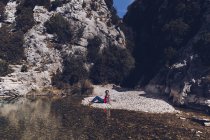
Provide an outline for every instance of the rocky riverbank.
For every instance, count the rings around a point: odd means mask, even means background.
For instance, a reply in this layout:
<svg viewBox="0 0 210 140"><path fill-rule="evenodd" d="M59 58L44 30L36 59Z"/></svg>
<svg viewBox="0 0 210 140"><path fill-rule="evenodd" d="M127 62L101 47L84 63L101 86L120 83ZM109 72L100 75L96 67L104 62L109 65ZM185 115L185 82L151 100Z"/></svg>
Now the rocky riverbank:
<svg viewBox="0 0 210 140"><path fill-rule="evenodd" d="M164 100L158 97L152 96L147 93L143 91L128 91L118 90L111 88L114 86L110 85L105 85L107 86L94 86L94 90L92 95L90 97L84 98L84 100L82 102L83 105L88 105L91 100L96 96L99 96L103 98L105 90L109 90L110 92L111 100L111 104L99 104L95 103L91 105L92 107L101 108L121 109L124 110L136 111L152 113L177 113L178 111L171 105Z"/></svg>

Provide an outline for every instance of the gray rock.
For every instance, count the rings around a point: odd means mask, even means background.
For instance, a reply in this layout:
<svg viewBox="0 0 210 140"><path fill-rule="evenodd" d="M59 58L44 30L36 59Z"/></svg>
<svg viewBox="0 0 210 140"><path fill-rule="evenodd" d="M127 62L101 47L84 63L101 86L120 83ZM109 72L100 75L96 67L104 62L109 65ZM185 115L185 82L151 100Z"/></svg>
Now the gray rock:
<svg viewBox="0 0 210 140"><path fill-rule="evenodd" d="M91 39L95 36L102 37L102 42L101 49L105 48L111 43L123 48L125 48L125 44L121 44L125 41L125 37L123 32L115 29L113 24L107 27L107 22L111 20L112 13L109 10L104 0L91 1L89 0L71 0L55 10L50 12L42 6L37 6L33 9L34 19L36 23L32 28L25 33L24 38L24 44L26 60L27 61L23 63L28 67L28 72L20 72L20 65L12 65L11 68L15 71L9 75L4 77L0 77L1 80L0 85L0 91L1 95L24 95L32 90L36 90L40 91L45 88L51 87L52 85L51 81L52 77L58 70L62 71L63 68L62 63L63 61L62 56L74 55L83 57L87 54L87 49L88 39ZM54 14L59 14L63 16L69 23L74 32L73 33L73 41L69 43L57 45L56 42L56 36L53 34L47 34L44 25L44 23L50 19ZM14 2L9 2L6 7L6 14L8 25L15 24L15 14L18 3ZM78 35L81 28L83 29L84 26L84 30L82 34ZM116 42L115 38L120 35L120 40ZM59 46L59 49L57 49L52 45ZM87 3L85 7L82 7L83 3ZM113 41L109 40L113 38ZM87 16L89 14L92 16Z"/></svg>
<svg viewBox="0 0 210 140"><path fill-rule="evenodd" d="M192 117L192 121L193 121L205 126L210 126L210 119L202 118L194 116Z"/></svg>
<svg viewBox="0 0 210 140"><path fill-rule="evenodd" d="M204 122L204 125L208 127L210 127L210 122Z"/></svg>

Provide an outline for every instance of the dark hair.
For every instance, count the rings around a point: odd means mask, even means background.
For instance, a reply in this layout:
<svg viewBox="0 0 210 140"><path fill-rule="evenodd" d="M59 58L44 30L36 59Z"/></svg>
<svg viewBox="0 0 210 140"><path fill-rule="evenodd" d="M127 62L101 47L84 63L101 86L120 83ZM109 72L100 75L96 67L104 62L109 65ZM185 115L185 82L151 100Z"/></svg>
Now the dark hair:
<svg viewBox="0 0 210 140"><path fill-rule="evenodd" d="M105 93L105 98L109 98L110 94L109 96L109 90L106 90Z"/></svg>

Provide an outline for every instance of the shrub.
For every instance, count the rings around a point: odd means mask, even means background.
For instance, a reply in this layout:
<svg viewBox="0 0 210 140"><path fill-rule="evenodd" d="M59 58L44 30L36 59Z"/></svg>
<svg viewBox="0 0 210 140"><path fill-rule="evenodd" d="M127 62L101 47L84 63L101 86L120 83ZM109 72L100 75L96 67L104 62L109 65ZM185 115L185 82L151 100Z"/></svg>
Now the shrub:
<svg viewBox="0 0 210 140"><path fill-rule="evenodd" d="M111 13L111 23L115 25L118 24L120 19L117 14L117 10L114 8L113 4L114 4L113 0L105 0L105 2L108 8Z"/></svg>
<svg viewBox="0 0 210 140"><path fill-rule="evenodd" d="M82 8L86 8L87 4L88 3L84 2L83 1Z"/></svg>
<svg viewBox="0 0 210 140"><path fill-rule="evenodd" d="M28 67L26 65L22 65L21 70L21 72L27 72L28 71Z"/></svg>
<svg viewBox="0 0 210 140"><path fill-rule="evenodd" d="M92 10L97 11L99 7L98 7L97 3L93 2L91 2L90 6Z"/></svg>
<svg viewBox="0 0 210 140"><path fill-rule="evenodd" d="M117 16L117 12L115 8L113 11L112 9L112 13L111 20L112 24L115 25L119 24L120 19L118 15Z"/></svg>
<svg viewBox="0 0 210 140"><path fill-rule="evenodd" d="M1 0L0 2L4 4L5 5L10 1L8 0Z"/></svg>
<svg viewBox="0 0 210 140"><path fill-rule="evenodd" d="M70 24L62 15L58 14L52 16L49 21L45 22L45 26L48 33L52 34L56 34L57 35L58 43L66 43L70 42L73 43L78 42L78 38L79 40L82 36L84 31L84 27L82 26L75 26Z"/></svg>
<svg viewBox="0 0 210 140"><path fill-rule="evenodd" d="M77 83L72 86L71 87L71 94L88 95L92 94L93 90L93 88L92 83L88 80L83 80Z"/></svg>
<svg viewBox="0 0 210 140"><path fill-rule="evenodd" d="M84 94L92 94L93 90L93 88L92 83L88 80L84 80L80 82L81 84L81 93Z"/></svg>
<svg viewBox="0 0 210 140"><path fill-rule="evenodd" d="M120 28L123 32L125 34L126 40L126 48L131 52L133 52L133 50L135 46L134 33L131 28L130 28L126 26L124 25L126 24L120 24Z"/></svg>
<svg viewBox="0 0 210 140"><path fill-rule="evenodd" d="M123 79L127 77L130 71L134 66L134 60L133 58L127 49L123 49L119 47L115 46L111 46L107 48L106 48L101 52L103 53L99 55L97 60L95 64L91 70L90 74L90 78L92 79L94 83L104 83L108 82L109 83L113 83L120 84L123 80Z"/></svg>
<svg viewBox="0 0 210 140"><path fill-rule="evenodd" d="M71 85L80 81L88 78L88 73L85 67L84 66L85 60L82 58L80 57L68 56L64 58L63 63L63 67L64 65L63 71L61 75L61 81L64 81L66 83L71 84Z"/></svg>
<svg viewBox="0 0 210 140"><path fill-rule="evenodd" d="M2 21L4 17L5 6L1 1L0 3L0 21Z"/></svg>
<svg viewBox="0 0 210 140"><path fill-rule="evenodd" d="M99 37L95 36L93 39L89 39L88 42L87 50L88 48L87 58L88 62L90 62L95 63L96 59L97 59L100 48L100 47L102 43L101 39Z"/></svg>
<svg viewBox="0 0 210 140"><path fill-rule="evenodd" d="M48 20L45 24L46 29L48 33L53 34L55 33L57 35L58 39L59 42L61 43L70 42L72 40L73 36L72 32L71 31L70 25L69 23L65 18L58 14L57 14L53 16L52 16L49 21Z"/></svg>
<svg viewBox="0 0 210 140"><path fill-rule="evenodd" d="M50 6L50 0L20 0L20 6L22 7L26 7L24 8L29 7L33 9L36 5L39 6L43 6L48 9Z"/></svg>
<svg viewBox="0 0 210 140"><path fill-rule="evenodd" d="M111 10L113 7L113 0L105 0L105 2L109 10Z"/></svg>
<svg viewBox="0 0 210 140"><path fill-rule="evenodd" d="M55 74L54 72L52 75L51 81L53 86L57 87L57 88L61 89L65 87L64 85L65 83L61 81L61 78L62 74L58 68Z"/></svg>
<svg viewBox="0 0 210 140"><path fill-rule="evenodd" d="M167 47L169 48L165 48L164 52L165 54L165 58L167 62L167 64L171 64L172 59L173 59L177 52L173 47Z"/></svg>
<svg viewBox="0 0 210 140"><path fill-rule="evenodd" d="M35 23L33 16L33 9L30 7L23 7L19 6L17 9L16 16L17 14L16 21L16 29L19 30L23 31L25 33L30 29L32 28Z"/></svg>
<svg viewBox="0 0 210 140"><path fill-rule="evenodd" d="M204 65L210 66L210 60L209 62L210 58L210 54L209 56L210 48L210 33L208 32L206 33L204 33L201 37L194 45L194 52L199 55L199 56L201 59Z"/></svg>
<svg viewBox="0 0 210 140"><path fill-rule="evenodd" d="M80 25L79 27L77 24L77 26L73 28L73 26L70 27L72 27L71 30L71 31L73 35L71 42L74 43L78 43L79 40L83 35L85 27Z"/></svg>
<svg viewBox="0 0 210 140"><path fill-rule="evenodd" d="M5 61L4 60L0 60L0 76L4 76L10 73L11 71L9 68L9 64Z"/></svg>
<svg viewBox="0 0 210 140"><path fill-rule="evenodd" d="M58 7L62 6L62 2L59 0L54 0L56 1L52 1L51 4L50 11L55 11L57 8Z"/></svg>
<svg viewBox="0 0 210 140"><path fill-rule="evenodd" d="M189 25L182 21L183 20L178 19L177 20L173 20L163 26L163 29L162 29L164 33L166 36L165 38L169 41L176 46L180 45L183 41L185 38L185 37L189 31Z"/></svg>
<svg viewBox="0 0 210 140"><path fill-rule="evenodd" d="M20 0L19 3L19 4L17 8L16 17L17 15L16 20L16 29L23 31L24 33L28 31L28 30L32 28L35 23L33 16L33 10L36 5L39 6L44 6L45 8L49 9L50 5L50 0Z"/></svg>
<svg viewBox="0 0 210 140"><path fill-rule="evenodd" d="M52 85L53 85L61 89L65 89L69 91L66 92L75 93L79 93L83 94L92 92L91 89L91 82L85 79L88 79L88 73L84 66L84 62L85 60L80 57L69 56L65 56L67 57L64 57L63 65L64 67L62 72L61 73L58 69L56 73L57 74L52 75Z"/></svg>
<svg viewBox="0 0 210 140"><path fill-rule="evenodd" d="M50 11L53 11L57 9L57 7L61 7L64 3L65 4L69 2L69 0L55 0L51 2Z"/></svg>
<svg viewBox="0 0 210 140"><path fill-rule="evenodd" d="M7 62L16 63L18 62L26 56L24 56L23 39L23 33L18 31L19 32L10 32L10 29L6 27L2 27L1 29L0 27L0 59L6 60Z"/></svg>

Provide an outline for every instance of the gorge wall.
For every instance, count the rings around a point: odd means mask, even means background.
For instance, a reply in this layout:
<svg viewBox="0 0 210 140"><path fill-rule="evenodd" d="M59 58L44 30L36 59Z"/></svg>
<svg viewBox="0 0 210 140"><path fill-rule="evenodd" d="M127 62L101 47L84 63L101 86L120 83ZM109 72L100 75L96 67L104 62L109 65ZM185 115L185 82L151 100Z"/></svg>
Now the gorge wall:
<svg viewBox="0 0 210 140"><path fill-rule="evenodd" d="M84 79L91 79L94 83L109 82L113 82L117 83L121 82L123 76L127 76L134 63L132 56L126 48L126 42L125 35L117 25L119 20L113 7L113 0L107 0L50 0L2 0L0 3L0 59L1 70L0 95L7 95L11 96L25 95L32 91L41 91L54 85L58 86L61 83L73 84ZM119 75L119 69L123 69Z"/></svg>
<svg viewBox="0 0 210 140"><path fill-rule="evenodd" d="M133 53L136 61L136 67L129 79L130 86L140 85L141 86L146 86L147 93L148 92L164 94L170 96L174 104L209 111L210 101L210 82L209 78L210 70L209 72L210 65L209 61L210 45L210 3L208 0L162 0L137 0L128 8L128 12L124 18L124 22L135 32L135 45Z"/></svg>

